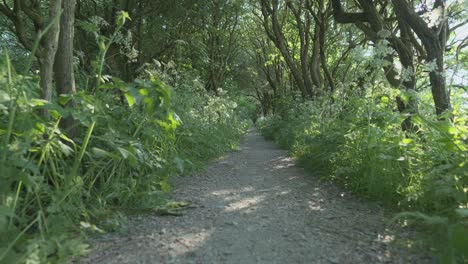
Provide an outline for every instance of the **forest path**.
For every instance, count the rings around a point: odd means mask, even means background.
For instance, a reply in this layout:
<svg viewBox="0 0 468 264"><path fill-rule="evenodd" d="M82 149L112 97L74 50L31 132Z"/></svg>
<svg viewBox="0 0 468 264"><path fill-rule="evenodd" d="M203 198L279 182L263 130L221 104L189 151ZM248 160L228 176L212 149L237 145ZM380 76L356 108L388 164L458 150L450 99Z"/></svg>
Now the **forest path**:
<svg viewBox="0 0 468 264"><path fill-rule="evenodd" d="M198 207L187 210L183 216L176 217L168 216L145 215L130 218L128 235L109 234L93 241L91 255L81 261L86 263L269 263L430 263L431 259L405 250L390 242L392 237L385 228L389 219L385 211L376 205L364 202L334 186L307 174L288 157L287 152L264 140L258 132L251 129L241 144L241 150L214 161L204 172L196 176L175 178L174 200L192 201Z"/></svg>

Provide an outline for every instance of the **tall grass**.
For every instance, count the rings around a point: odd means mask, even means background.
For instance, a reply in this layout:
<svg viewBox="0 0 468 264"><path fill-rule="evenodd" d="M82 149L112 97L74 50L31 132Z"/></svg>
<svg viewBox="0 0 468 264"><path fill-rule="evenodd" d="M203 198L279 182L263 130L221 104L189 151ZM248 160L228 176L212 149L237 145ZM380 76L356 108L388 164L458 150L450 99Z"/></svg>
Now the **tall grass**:
<svg viewBox="0 0 468 264"><path fill-rule="evenodd" d="M438 241L444 261L450 263L467 261L468 244L466 240L468 236L468 172L467 163L468 133L466 104L455 102L456 122L452 122L439 120L430 113L431 108L422 100L421 115L413 116L413 120L419 128L418 133L402 132L400 124L405 118L394 109L393 101L396 91L390 90L383 90L379 93L363 95L347 95L345 100L304 102L295 106L291 103L279 114L261 119L258 125L265 137L276 140L280 145L291 150L300 163L316 176L335 181L359 194L411 213L404 213L399 216L409 219L418 219L420 223L431 227L434 240Z"/></svg>
<svg viewBox="0 0 468 264"><path fill-rule="evenodd" d="M91 233L118 230L124 227L126 209L153 209L165 202L166 193L171 190L167 180L171 175L190 172L201 167L205 161L234 148L248 124L240 116L239 110L234 102L226 96L216 97L193 87L197 83L187 75L181 82L172 84L164 78L164 74L155 72L143 75L132 83L126 83L115 77L105 81L98 78L97 85L92 89L83 86L76 95L56 95L54 102L41 101L37 75L16 73L7 55L1 59L0 70L0 263L26 263L67 262L73 256L79 256L88 252L83 237ZM76 122L77 137L71 139L60 128L60 120L71 116ZM46 108L51 116L50 120L44 119L41 114ZM74 100L76 106L72 108L65 107L70 100ZM108 47L111 38L103 46ZM101 52L100 59L105 51L104 47Z"/></svg>

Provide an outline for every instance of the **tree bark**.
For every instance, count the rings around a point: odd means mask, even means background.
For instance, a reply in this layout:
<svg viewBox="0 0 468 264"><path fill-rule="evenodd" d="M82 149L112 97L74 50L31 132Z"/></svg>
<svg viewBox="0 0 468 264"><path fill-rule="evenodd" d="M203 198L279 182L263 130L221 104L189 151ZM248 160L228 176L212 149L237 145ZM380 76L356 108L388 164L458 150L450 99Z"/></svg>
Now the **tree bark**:
<svg viewBox="0 0 468 264"><path fill-rule="evenodd" d="M73 95L76 91L73 64L73 53L74 31L75 10L76 0L63 0L62 4L63 12L60 21L60 31L58 45L58 50L55 59L54 69L57 92L58 95L63 94ZM74 120L70 115L62 120L61 125L68 133L69 137L73 138L76 134L76 130L74 127ZM76 105L73 99L66 107L72 108Z"/></svg>
<svg viewBox="0 0 468 264"><path fill-rule="evenodd" d="M312 47L312 55L310 61L310 74L314 85L315 85L318 91L322 88L322 77L320 73L321 58L320 57L320 30L317 24L314 30L314 38Z"/></svg>
<svg viewBox="0 0 468 264"><path fill-rule="evenodd" d="M329 12L322 12L320 15L320 22L316 27L320 28L319 29L319 46L321 63L324 75L328 83L329 88L330 92L334 92L336 87L335 86L334 78L328 66L326 49L325 40L326 33L328 30L328 26L327 13Z"/></svg>
<svg viewBox="0 0 468 264"><path fill-rule="evenodd" d="M41 41L43 49L42 56L40 60L40 85L42 89L42 98L50 102L52 100L53 86L53 68L55 57L57 51L60 28L60 16L62 4L62 0L51 0L49 7L49 19L48 23L51 23L51 27L44 37L43 41ZM49 118L49 114L46 110L44 113L47 119Z"/></svg>
<svg viewBox="0 0 468 264"><path fill-rule="evenodd" d="M308 97L313 98L319 94L320 89L323 85L322 76L320 70L321 61L320 56L320 46L318 42L319 33L316 25L313 33L310 32L312 23L311 15L313 15L308 9L309 2L288 0L284 3L292 13L296 22L300 42L299 51L299 57L297 60L294 53L289 45L278 18L281 3L277 0L271 2L267 0L261 0L261 9L263 17L263 25L268 36L272 41L280 52L286 63L290 71L294 84L290 87L297 87L304 98Z"/></svg>
<svg viewBox="0 0 468 264"><path fill-rule="evenodd" d="M396 15L407 23L420 39L427 53L427 61L430 63L435 63L435 69L431 69L429 76L433 98L435 106L436 114L440 115L451 108L450 97L447 89L445 80L444 57L448 31L447 28L447 22L444 17L445 5L443 0L436 0L434 3L433 9L440 8L441 17L438 25L431 27L418 15L406 0L392 0Z"/></svg>
<svg viewBox="0 0 468 264"><path fill-rule="evenodd" d="M407 100L403 100L400 96L396 98L398 110L404 115L408 115L402 123L402 130L406 131L410 130L414 131L418 129L411 120L411 116L418 113L418 101L415 95L416 84L414 62L414 44L411 39L412 33L406 22L401 16L397 16L397 23L400 35L399 37L392 33L387 38L391 46L395 51L403 67L403 71L399 73L394 66L394 59L392 54L388 54L382 58L389 62L389 65L383 67L385 72L385 76L390 85L405 92L407 96ZM381 38L378 33L383 29L390 28L385 26L385 20L377 10L376 6L372 2L364 0L359 0L364 12L354 13L345 13L342 8L339 0L332 0L334 11L334 15L337 22L344 23L353 23L357 25L372 42L377 43ZM368 25L362 23L367 21Z"/></svg>
<svg viewBox="0 0 468 264"><path fill-rule="evenodd" d="M443 113L447 110L451 108L450 97L446 85L445 71L444 64L444 58L443 51L439 50L429 51L427 52L429 61L435 61L436 65L436 69L429 72L429 76L431 85L431 91L432 93L437 115L441 115Z"/></svg>

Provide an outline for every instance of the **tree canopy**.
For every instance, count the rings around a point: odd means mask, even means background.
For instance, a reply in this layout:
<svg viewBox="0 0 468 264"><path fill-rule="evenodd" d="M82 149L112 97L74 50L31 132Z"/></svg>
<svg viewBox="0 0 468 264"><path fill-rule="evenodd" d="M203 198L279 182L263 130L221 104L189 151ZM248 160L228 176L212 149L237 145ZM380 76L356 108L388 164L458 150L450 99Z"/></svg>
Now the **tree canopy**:
<svg viewBox="0 0 468 264"><path fill-rule="evenodd" d="M131 206L148 197L154 202L171 189L166 179L171 175L196 169L205 161L233 148L250 123L256 123L265 136L276 140L311 168L359 193L385 201L404 210L424 212L429 217L443 217L445 235L452 247L441 250L450 261L467 260L465 240L451 235L452 229L466 231L468 177L467 162L467 99L468 44L466 3L454 0L159 0L3 0L0 4L0 139L0 262L17 258L25 261L33 257L33 248L39 248L41 261L75 254L72 243L66 249L49 245L51 241L69 240L73 235L59 235L78 223L83 223L90 232L105 228L101 213L109 208Z"/></svg>

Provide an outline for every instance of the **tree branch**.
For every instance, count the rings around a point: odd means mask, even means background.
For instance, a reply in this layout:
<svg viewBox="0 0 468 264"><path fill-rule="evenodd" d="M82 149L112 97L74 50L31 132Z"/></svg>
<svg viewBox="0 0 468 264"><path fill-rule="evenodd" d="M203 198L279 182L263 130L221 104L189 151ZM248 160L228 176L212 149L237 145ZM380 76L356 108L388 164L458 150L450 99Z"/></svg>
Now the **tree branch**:
<svg viewBox="0 0 468 264"><path fill-rule="evenodd" d="M400 12L402 18L407 22L422 41L429 39L432 39L432 35L426 23L422 18L417 15L415 11L411 8L406 0L392 0L396 12Z"/></svg>
<svg viewBox="0 0 468 264"><path fill-rule="evenodd" d="M368 22L368 19L366 13L362 12L354 13L348 13L343 10L340 0L331 0L333 8L333 15L335 19L338 23L351 23L364 22Z"/></svg>

